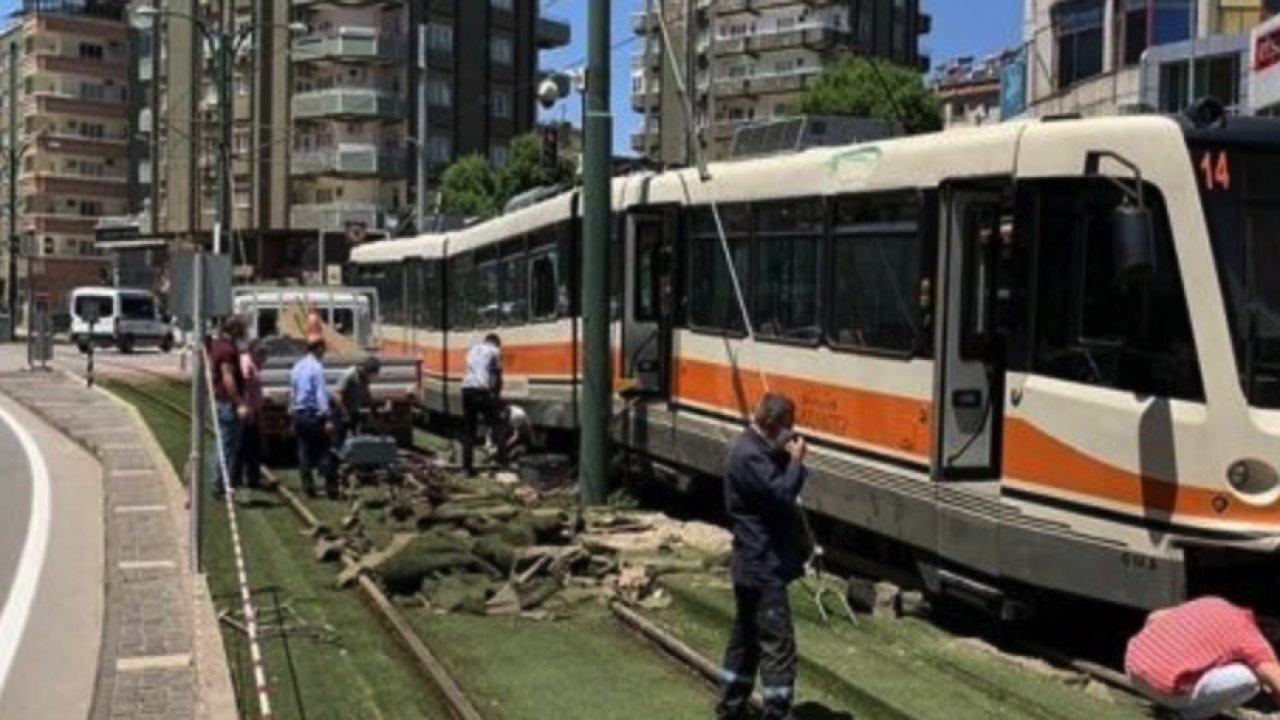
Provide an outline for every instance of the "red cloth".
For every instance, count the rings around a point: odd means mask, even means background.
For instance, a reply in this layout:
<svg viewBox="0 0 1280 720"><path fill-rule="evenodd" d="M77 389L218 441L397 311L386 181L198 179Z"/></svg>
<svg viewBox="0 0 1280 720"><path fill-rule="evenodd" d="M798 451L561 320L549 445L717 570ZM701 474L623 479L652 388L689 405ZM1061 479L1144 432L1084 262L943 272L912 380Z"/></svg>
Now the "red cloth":
<svg viewBox="0 0 1280 720"><path fill-rule="evenodd" d="M1251 611L1235 606L1221 598L1206 597L1154 614L1142 631L1129 642L1125 660L1126 669L1131 676L1138 678L1154 689L1170 695L1183 695L1192 691L1199 680L1207 671L1230 664L1241 663L1255 670L1264 663L1278 661L1275 652L1260 631Z"/></svg>
<svg viewBox="0 0 1280 720"><path fill-rule="evenodd" d="M210 356L210 370L212 377L216 402L223 403L231 403L232 399L226 391L223 379L223 367L231 367L237 389L243 394L244 380L240 364L239 353L234 342L225 338L220 338L213 341Z"/></svg>

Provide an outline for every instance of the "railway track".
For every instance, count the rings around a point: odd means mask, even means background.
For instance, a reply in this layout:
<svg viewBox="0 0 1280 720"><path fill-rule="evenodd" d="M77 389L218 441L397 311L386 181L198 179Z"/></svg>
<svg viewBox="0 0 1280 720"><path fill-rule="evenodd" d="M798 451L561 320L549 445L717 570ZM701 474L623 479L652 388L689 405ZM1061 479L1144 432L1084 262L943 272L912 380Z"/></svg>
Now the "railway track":
<svg viewBox="0 0 1280 720"><path fill-rule="evenodd" d="M417 670L445 702L453 716L462 720L483 720L484 716L459 682L451 675L439 656L412 627L409 621L370 577L361 576L358 588L366 604L413 659ZM608 605L611 613L628 635L646 644L659 656L696 675L712 690L720 681L718 665L633 608L615 601ZM939 658L931 658L928 667L1018 711L1021 716L1051 720L1067 716L1046 705L1010 695L1008 691L984 678ZM1138 697L1121 672L1029 642L1019 642L1017 651L1042 659L1057 667L1071 670L1081 676ZM119 386L124 392L163 408L188 423L191 416L185 407L142 386ZM303 527L312 531L322 524L302 498L277 481L279 493ZM832 682L850 686L850 691L895 717L902 714L850 682L825 668L809 667L802 672L829 675ZM172 375L149 368L127 367L143 375L169 382L179 381ZM267 476L275 480L274 476L266 469ZM759 707L760 699L757 694L755 704Z"/></svg>

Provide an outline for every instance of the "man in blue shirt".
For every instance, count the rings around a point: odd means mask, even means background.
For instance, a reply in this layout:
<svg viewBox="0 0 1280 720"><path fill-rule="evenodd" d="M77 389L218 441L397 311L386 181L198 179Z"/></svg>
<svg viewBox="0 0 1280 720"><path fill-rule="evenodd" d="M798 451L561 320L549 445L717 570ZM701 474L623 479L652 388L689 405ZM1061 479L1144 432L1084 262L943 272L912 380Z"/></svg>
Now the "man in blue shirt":
<svg viewBox="0 0 1280 720"><path fill-rule="evenodd" d="M295 363L291 371L291 411L298 452L299 470L304 491L310 497L315 497L314 473L318 468L324 477L327 495L334 500L338 494L337 469L330 451L330 436L334 430L323 362L325 344L321 336L309 335L307 345L307 354Z"/></svg>
<svg viewBox="0 0 1280 720"><path fill-rule="evenodd" d="M808 476L804 461L808 450L804 439L793 434L795 402L784 396L770 392L761 399L752 424L735 442L726 464L724 491L727 511L732 521L733 537L731 572L736 602L736 616L724 661L722 697L716 711L717 720L738 720L744 717L758 671L761 677L765 708L764 720L779 720L790 717L797 664L796 646L787 586L803 575L809 549L796 502Z"/></svg>

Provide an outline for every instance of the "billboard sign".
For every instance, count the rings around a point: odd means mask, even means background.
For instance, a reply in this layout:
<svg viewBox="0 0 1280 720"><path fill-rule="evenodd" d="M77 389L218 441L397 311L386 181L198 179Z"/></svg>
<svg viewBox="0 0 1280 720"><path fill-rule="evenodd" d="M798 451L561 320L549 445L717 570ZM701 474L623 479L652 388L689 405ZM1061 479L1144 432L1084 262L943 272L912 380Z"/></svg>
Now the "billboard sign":
<svg viewBox="0 0 1280 720"><path fill-rule="evenodd" d="M1027 69L1028 47L1024 46L1007 54L1003 59L1000 78L1001 120L1009 120L1015 118L1023 114L1026 110L1027 86Z"/></svg>
<svg viewBox="0 0 1280 720"><path fill-rule="evenodd" d="M1251 50L1249 72L1249 98L1250 108L1254 113L1280 104L1280 14L1255 28L1251 35Z"/></svg>

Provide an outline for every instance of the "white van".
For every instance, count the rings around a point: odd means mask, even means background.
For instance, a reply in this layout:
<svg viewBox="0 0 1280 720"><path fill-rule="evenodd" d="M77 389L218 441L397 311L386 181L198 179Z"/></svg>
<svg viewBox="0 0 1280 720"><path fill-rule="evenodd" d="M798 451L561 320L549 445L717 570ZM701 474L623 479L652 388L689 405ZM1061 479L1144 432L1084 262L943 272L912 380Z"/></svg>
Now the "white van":
<svg viewBox="0 0 1280 720"><path fill-rule="evenodd" d="M129 353L140 347L157 347L164 352L170 352L174 343L172 329L163 316L157 299L148 291L103 287L82 287L72 291L70 303L71 324L70 339L83 353L87 353L91 347L116 347L121 353Z"/></svg>

